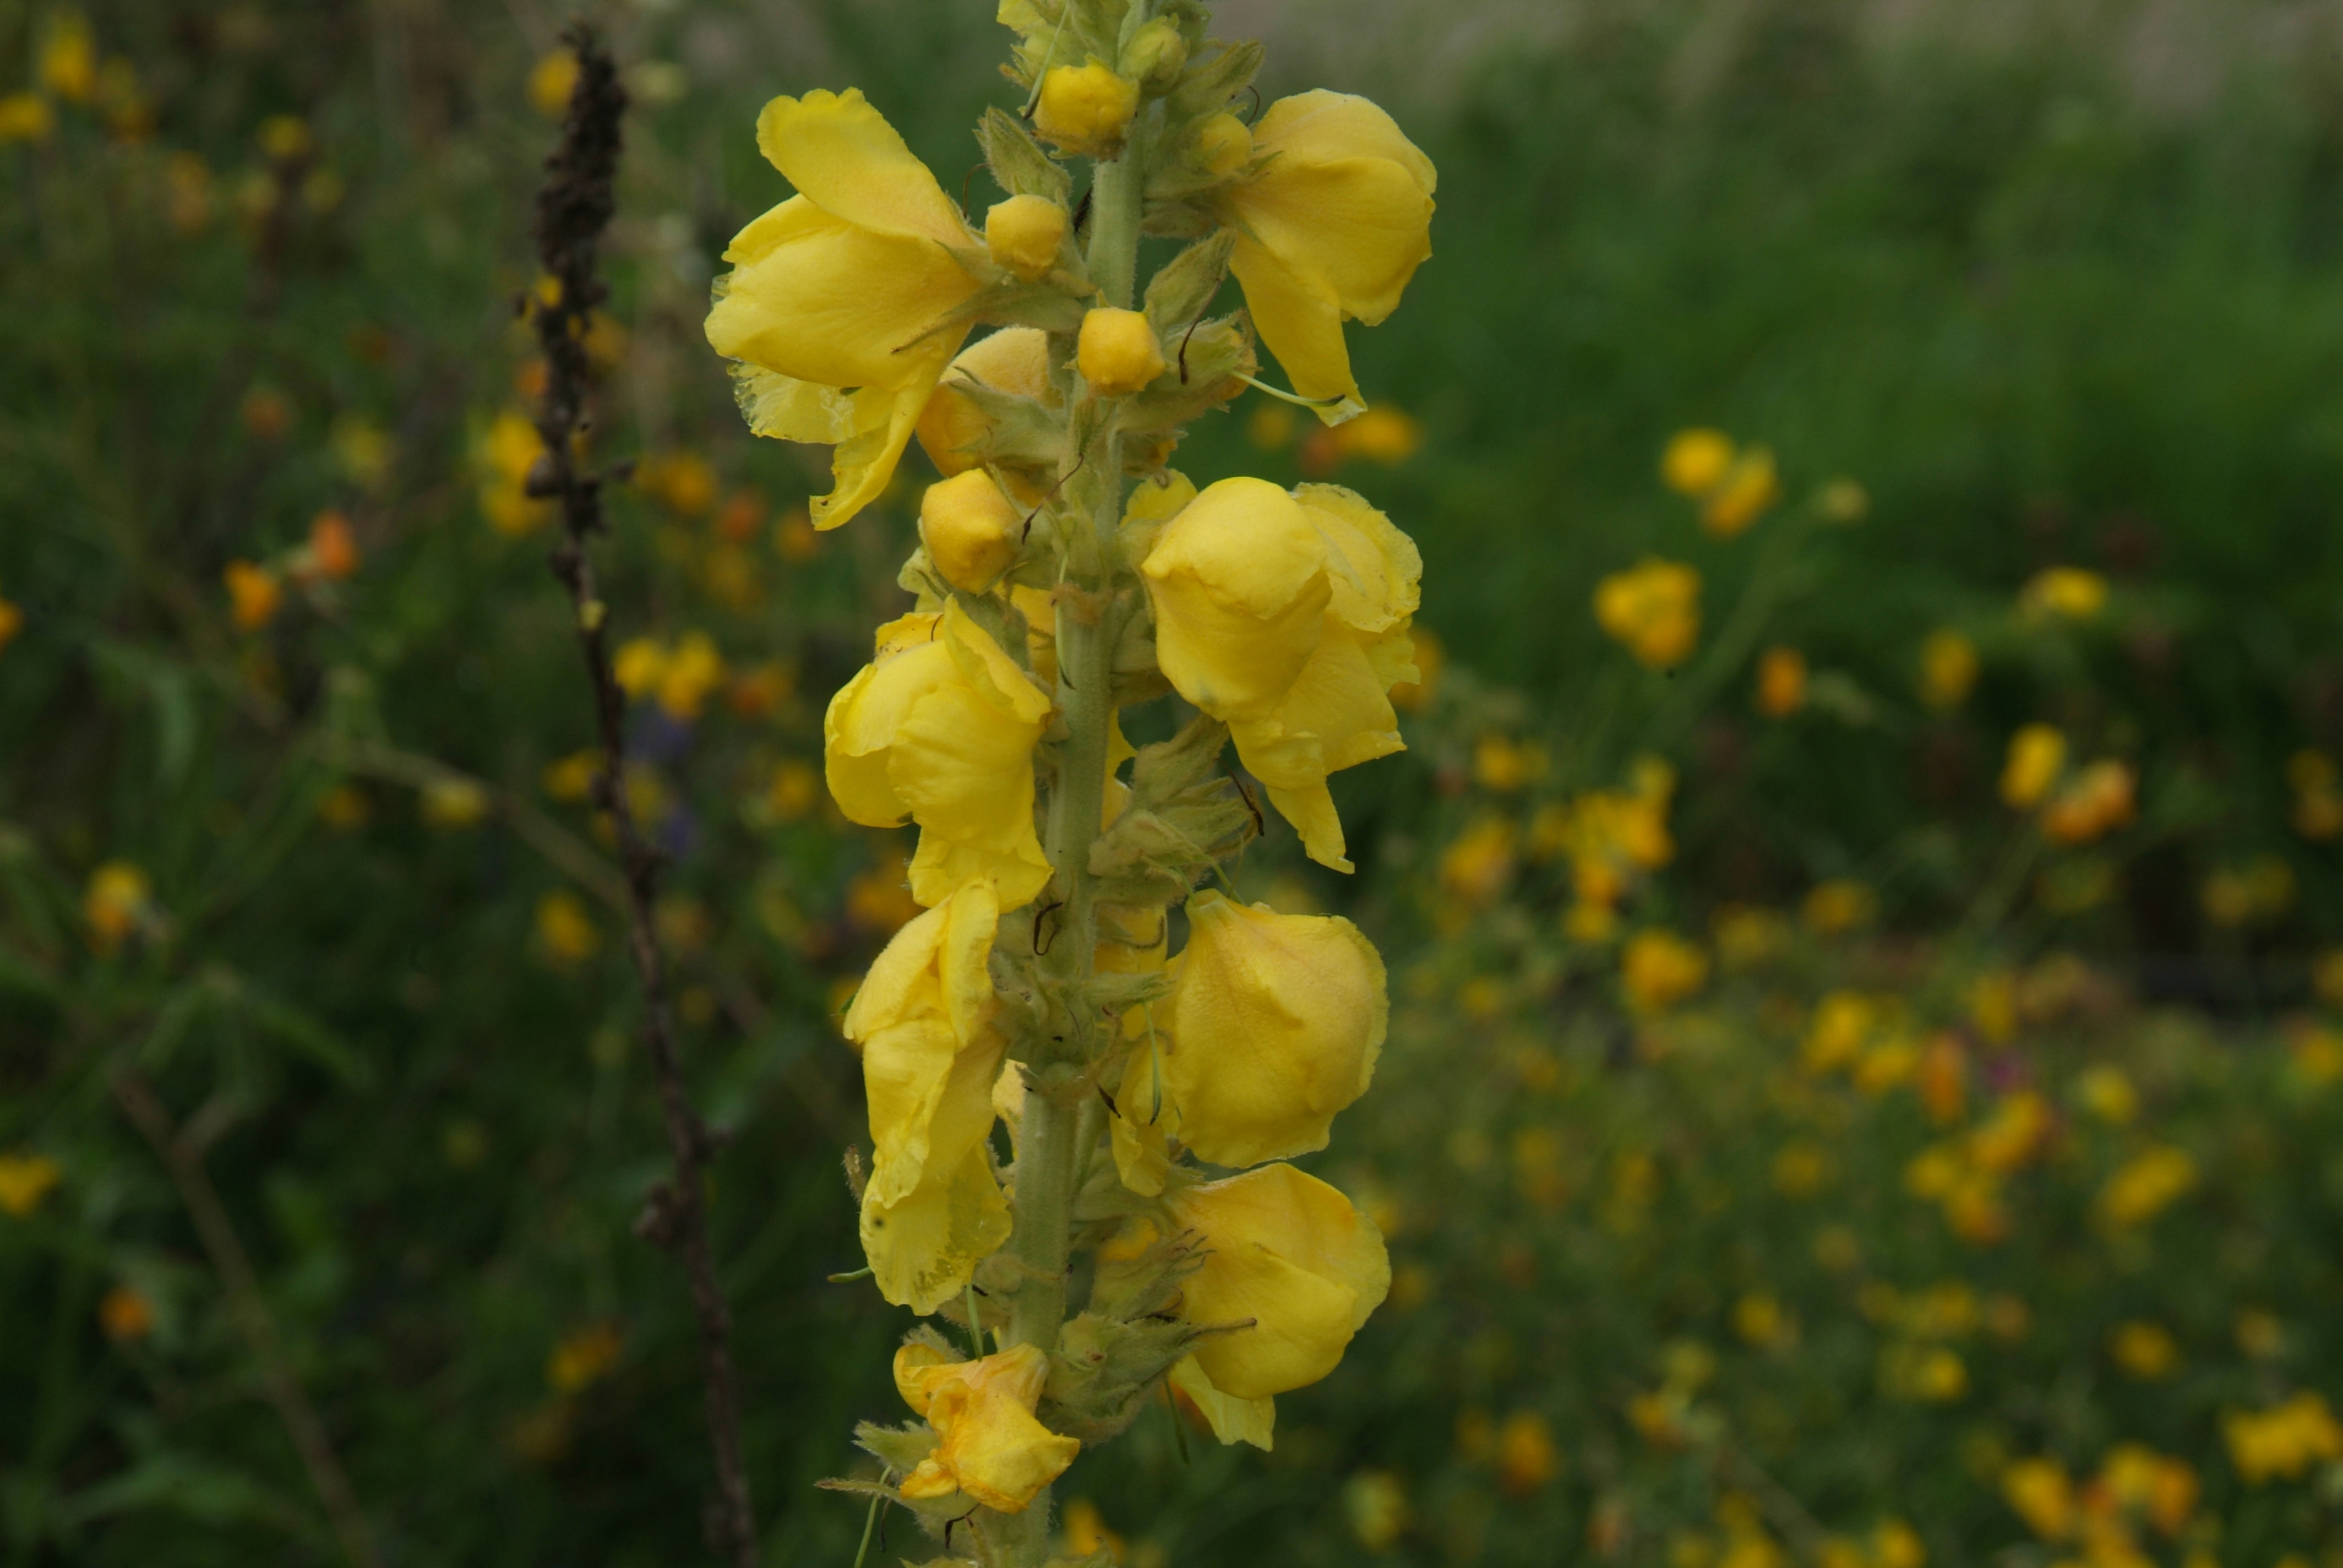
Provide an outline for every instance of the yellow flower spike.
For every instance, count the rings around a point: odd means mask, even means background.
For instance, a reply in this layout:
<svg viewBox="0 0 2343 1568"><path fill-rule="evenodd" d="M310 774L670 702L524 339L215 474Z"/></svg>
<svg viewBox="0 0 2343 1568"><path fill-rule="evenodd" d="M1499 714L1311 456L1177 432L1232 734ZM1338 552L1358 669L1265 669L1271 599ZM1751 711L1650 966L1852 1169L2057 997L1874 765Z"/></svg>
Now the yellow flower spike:
<svg viewBox="0 0 2343 1568"><path fill-rule="evenodd" d="M2031 723L2016 732L2010 740L1999 785L2000 798L2012 809L2024 810L2040 803L2064 769L2068 748L2064 735L2053 726Z"/></svg>
<svg viewBox="0 0 2343 1568"><path fill-rule="evenodd" d="M810 503L816 528L836 528L882 494L937 381L966 337L966 326L931 330L980 287L946 247L971 247L979 241L934 176L858 90L773 98L759 118L759 150L799 192L741 229L724 255L734 269L720 281L705 332L717 352L741 362L739 397L754 434L833 445L833 492Z"/></svg>
<svg viewBox="0 0 2343 1568"><path fill-rule="evenodd" d="M909 1346L896 1357L896 1380L908 1402L935 1428L940 1445L899 1486L904 1496L915 1499L939 1498L959 1493L998 1513L1021 1513L1070 1465L1081 1446L1077 1440L1051 1432L1033 1414L1049 1372L1049 1357L1038 1347L1024 1343L971 1362L929 1362L923 1347Z"/></svg>
<svg viewBox="0 0 2343 1568"><path fill-rule="evenodd" d="M1172 990L1154 1012L1159 1036L1152 1050L1133 1050L1116 1101L1122 1118L1139 1127L1160 1125L1206 1161L1224 1166L1248 1166L1322 1149L1328 1142L1332 1118L1366 1091L1388 1027L1387 978L1381 957L1353 924L1338 917L1279 915L1264 905L1241 906L1216 891L1205 891L1188 903L1191 940L1176 961Z"/></svg>
<svg viewBox="0 0 2343 1568"><path fill-rule="evenodd" d="M969 593L984 593L1017 557L1021 521L1019 511L989 473L970 468L929 487L922 497L919 518L919 536L938 572L954 588Z"/></svg>
<svg viewBox="0 0 2343 1568"><path fill-rule="evenodd" d="M1168 366L1153 329L1142 312L1104 307L1090 309L1082 318L1078 339L1077 366L1092 393L1101 397L1124 397L1141 389L1163 373Z"/></svg>
<svg viewBox="0 0 2343 1568"><path fill-rule="evenodd" d="M1182 1318L1200 1326L1252 1321L1252 1326L1205 1340L1192 1360L1218 1392L1238 1400L1261 1400L1317 1382L1334 1370L1353 1336L1388 1292L1391 1271L1383 1240L1373 1222L1335 1189L1285 1164L1272 1165L1182 1191L1166 1201L1174 1221L1197 1233L1203 1251L1200 1267L1182 1282Z"/></svg>
<svg viewBox="0 0 2343 1568"><path fill-rule="evenodd" d="M1058 66L1045 73L1032 113L1034 132L1068 151L1089 156L1111 151L1121 143L1138 106L1139 86L1105 65L1093 61L1081 66Z"/></svg>
<svg viewBox="0 0 2343 1568"><path fill-rule="evenodd" d="M1348 318L1376 326L1393 310L1415 269L1431 256L1429 236L1437 172L1384 111L1363 97L1315 90L1272 103L1250 132L1250 153L1268 160L1256 177L1231 188L1222 199L1222 215L1237 236L1231 262L1258 332L1302 397L1332 406L1320 417L1335 424L1364 407L1351 368L1342 324Z"/></svg>
<svg viewBox="0 0 2343 1568"><path fill-rule="evenodd" d="M977 878L993 879L1004 908L1018 908L1036 896L1052 873L1035 832L1033 749L1049 720L1051 702L954 600L940 615L912 614L880 628L878 657L835 696L825 716L825 768L831 793L849 819L868 827L893 827L913 819L923 831L909 872L914 899L932 908Z"/></svg>
<svg viewBox="0 0 2343 1568"><path fill-rule="evenodd" d="M1696 427L1677 432L1670 440L1661 460L1661 477L1668 487L1694 499L1703 498L1715 490L1731 467L1735 454L1735 444L1722 430Z"/></svg>
<svg viewBox="0 0 2343 1568"><path fill-rule="evenodd" d="M1069 227L1069 215L1061 205L1044 196L1028 194L1013 196L988 209L985 226L985 244L992 261L1026 282L1037 282L1053 270Z"/></svg>

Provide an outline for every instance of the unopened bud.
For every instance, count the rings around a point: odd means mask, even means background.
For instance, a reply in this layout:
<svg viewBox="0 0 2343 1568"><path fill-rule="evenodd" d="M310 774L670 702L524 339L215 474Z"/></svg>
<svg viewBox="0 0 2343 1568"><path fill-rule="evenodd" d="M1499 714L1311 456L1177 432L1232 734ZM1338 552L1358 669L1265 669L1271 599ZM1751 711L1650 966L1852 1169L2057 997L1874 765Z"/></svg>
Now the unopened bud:
<svg viewBox="0 0 2343 1568"><path fill-rule="evenodd" d="M973 468L930 487L922 498L919 520L919 534L935 568L952 587L975 594L988 589L1014 559L1018 548L1019 514L992 477L981 468Z"/></svg>
<svg viewBox="0 0 2343 1568"><path fill-rule="evenodd" d="M1086 312L1078 337L1077 366L1092 393L1103 397L1121 397L1140 390L1164 372L1167 364L1151 326L1141 312L1101 307Z"/></svg>
<svg viewBox="0 0 2343 1568"><path fill-rule="evenodd" d="M1040 196L1019 194L990 207L985 225L986 244L992 261L1025 281L1033 283L1047 276L1054 266L1068 227L1068 214L1060 204Z"/></svg>
<svg viewBox="0 0 2343 1568"><path fill-rule="evenodd" d="M1235 115L1224 112L1211 116L1195 131L1194 159L1209 174L1223 176L1234 173L1251 160L1252 154L1252 136L1250 128Z"/></svg>
<svg viewBox="0 0 2343 1568"><path fill-rule="evenodd" d="M1160 92L1169 87L1178 77L1188 58L1188 45L1176 23L1169 17L1160 17L1141 28L1121 54L1121 74L1137 80L1147 90Z"/></svg>
<svg viewBox="0 0 2343 1568"><path fill-rule="evenodd" d="M1060 66L1046 73L1033 117L1034 129L1041 136L1071 150L1086 153L1119 145L1137 108L1139 91L1137 84L1121 76L1106 65L1094 62L1080 66Z"/></svg>

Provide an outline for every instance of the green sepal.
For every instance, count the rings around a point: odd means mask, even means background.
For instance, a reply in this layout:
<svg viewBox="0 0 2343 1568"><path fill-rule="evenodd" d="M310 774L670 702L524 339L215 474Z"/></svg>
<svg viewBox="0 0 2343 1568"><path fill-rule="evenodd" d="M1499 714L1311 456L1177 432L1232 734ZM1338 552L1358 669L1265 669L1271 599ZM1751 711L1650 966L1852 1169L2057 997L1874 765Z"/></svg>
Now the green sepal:
<svg viewBox="0 0 2343 1568"><path fill-rule="evenodd" d="M1236 235L1223 228L1187 247L1154 275L1145 293L1144 313L1160 339L1168 343L1205 313L1224 280Z"/></svg>
<svg viewBox="0 0 2343 1568"><path fill-rule="evenodd" d="M1240 396L1247 385L1237 377L1257 376L1260 365L1242 314L1198 324L1192 329L1164 336L1172 362L1164 374L1137 394L1121 402L1116 427L1124 434L1144 434L1185 426Z"/></svg>
<svg viewBox="0 0 2343 1568"><path fill-rule="evenodd" d="M901 1427L889 1427L867 1421L857 1424L853 1436L856 1444L900 1474L909 1473L933 1452L940 1441L937 1433L924 1422L915 1422Z"/></svg>
<svg viewBox="0 0 2343 1568"><path fill-rule="evenodd" d="M1166 100L1166 124L1175 126L1223 111L1232 98L1247 90L1265 60L1265 46L1256 40L1229 44L1216 54L1191 59L1189 67Z"/></svg>
<svg viewBox="0 0 2343 1568"><path fill-rule="evenodd" d="M1127 1321L1086 1311L1063 1325L1038 1413L1046 1426L1091 1445L1110 1439L1131 1425L1157 1381L1208 1334L1175 1318L1144 1317Z"/></svg>
<svg viewBox="0 0 2343 1568"><path fill-rule="evenodd" d="M971 447L958 449L952 454L976 464L1055 476L1060 467L1066 439L1062 421L1034 398L990 387L963 373L948 383L952 392L977 407L989 427L984 439Z"/></svg>
<svg viewBox="0 0 2343 1568"><path fill-rule="evenodd" d="M1071 180L1069 172L1052 157L1014 116L997 106L988 108L976 134L990 175L1001 188L1011 195L1039 196L1065 206L1071 195Z"/></svg>

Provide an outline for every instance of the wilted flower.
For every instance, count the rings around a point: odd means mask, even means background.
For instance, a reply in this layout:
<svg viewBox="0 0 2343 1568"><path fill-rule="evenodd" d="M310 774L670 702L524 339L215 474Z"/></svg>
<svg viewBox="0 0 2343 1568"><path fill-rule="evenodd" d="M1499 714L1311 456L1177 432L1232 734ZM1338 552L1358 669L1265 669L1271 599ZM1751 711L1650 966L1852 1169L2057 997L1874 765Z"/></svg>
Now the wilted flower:
<svg viewBox="0 0 2343 1568"><path fill-rule="evenodd" d="M1081 1446L1077 1440L1051 1432L1032 1413L1049 1373L1049 1356L1037 1346L1021 1344L974 1362L951 1362L930 1345L913 1342L897 1352L894 1366L896 1385L908 1404L935 1429L939 1446L900 1483L900 1490L910 1499L938 1498L960 1493L999 1513L1021 1513L1071 1464Z"/></svg>

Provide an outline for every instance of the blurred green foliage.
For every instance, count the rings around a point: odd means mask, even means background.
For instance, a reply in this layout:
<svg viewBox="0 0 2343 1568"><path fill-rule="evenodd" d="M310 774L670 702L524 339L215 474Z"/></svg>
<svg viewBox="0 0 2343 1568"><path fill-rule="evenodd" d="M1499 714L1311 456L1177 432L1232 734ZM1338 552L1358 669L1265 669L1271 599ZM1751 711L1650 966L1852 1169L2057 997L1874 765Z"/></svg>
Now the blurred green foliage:
<svg viewBox="0 0 2343 1568"><path fill-rule="evenodd" d="M1326 82L1387 100L1442 169L1436 256L1390 326L1353 335L1363 386L1422 422L1422 441L1350 450L1243 414L1194 438L1193 473L1339 474L1414 534L1451 674L1415 723L1413 762L1343 776L1363 870L1354 889L1305 877L1274 839L1248 873L1272 896L1354 907L1407 987L1384 1089L1346 1118L1329 1173L1384 1196L1410 1287L1326 1384L1288 1401L1277 1452L1179 1452L1167 1419L1074 1475L1111 1526L1172 1561L1726 1561L1761 1538L1804 1559L1897 1519L1953 1563L2029 1539L2001 1495L2006 1461L2049 1453L2083 1479L2121 1441L2187 1459L2206 1502L2156 1553L2336 1551L2334 1482L2239 1474L2222 1415L2338 1385L2335 1094L2269 1037L2343 920L2331 849L2303 835L2289 759L2343 742L2335 491L2338 104L2326 53L2271 54L2203 102L2159 99L2115 45L2127 20L1957 49L1825 0L1739 6L1591 5L1572 26L1430 75ZM337 1550L281 1391L312 1405L387 1562L671 1563L696 1551L705 1471L693 1334L679 1276L628 1229L664 1160L601 842L576 781L588 699L510 439L528 389L528 200L553 124L531 100L563 16L538 5L166 4L0 9L0 597L22 621L0 654L0 1543L15 1563L316 1562ZM820 456L749 440L699 328L715 253L781 191L749 132L770 92L861 85L955 190L1001 44L985 5L679 3L608 15L634 89L597 454L636 458L603 568L620 639L638 638L637 794L676 856L664 911L699 1097L731 1137L713 1193L771 1562L851 1562L860 1513L809 1486L846 1465L851 1422L894 1412L885 1366L900 1316L824 1275L856 1264L838 1152L860 1132L856 1076L828 1018L904 910L898 842L843 827L820 798L820 711L890 606L915 490L820 538L800 521ZM1624 784L1646 751L1677 769L1671 863L1617 900L1625 926L1708 932L1712 917L1859 881L1885 917L1734 977L1671 1023L1636 1013L1535 810ZM1791 1074L1817 1000L1844 985L1908 998L1912 1040L1963 1040L1972 1111L2037 1087L2061 1124L2009 1182L2009 1239L1981 1247L1902 1184L1949 1131L1914 1099ZM2138 770L2141 822L2101 843L2046 851L1994 794L2005 739L2036 720ZM1654 469L1678 427L1712 424L1780 453L1788 501L1738 540L1704 538ZM1589 613L1596 581L1654 552L1703 575L1704 651L1677 677L1636 668ZM1984 1038L1964 986L2082 951L2117 1000L2045 1011L2017 1049ZM2108 1240L2089 1206L2153 1126L2203 1177L2148 1234ZM2013 608L2022 582L2062 564L2113 580L2103 616L2046 629ZM1966 702L1933 709L1916 694L1925 633L1957 628L1985 670ZM1797 648L1815 671L1794 719L1750 710L1762 645ZM2137 1383L2108 1371L2107 1335L2137 1320L2176 1336L2177 1371ZM1888 1361L1921 1338L1961 1360L1959 1395L1916 1399ZM2087 1063L2129 1070L2143 1108L2119 1122L2076 1098ZM1970 1328L1919 1335L1906 1306L1956 1280L1974 1297ZM195 1216L209 1186L256 1279L241 1293ZM1869 492L1865 522L1819 525L1811 499L1840 475ZM1475 882L1455 845L1502 817L1504 864ZM1827 1180L1785 1191L1782 1150L1823 1141ZM2215 1027L2141 1006L2143 989L2244 1014ZM354 572L327 570L330 515L357 547ZM2237 1342L2243 1311L2280 1325L2267 1354ZM1743 1332L1762 1293L1793 1336ZM1540 759L1508 785L1488 740ZM1634 1412L1673 1387L1674 1432Z"/></svg>

